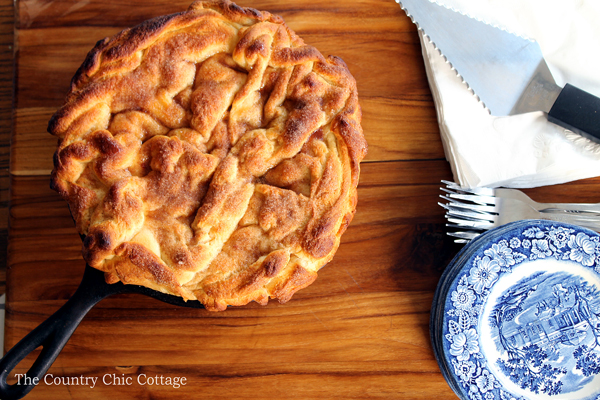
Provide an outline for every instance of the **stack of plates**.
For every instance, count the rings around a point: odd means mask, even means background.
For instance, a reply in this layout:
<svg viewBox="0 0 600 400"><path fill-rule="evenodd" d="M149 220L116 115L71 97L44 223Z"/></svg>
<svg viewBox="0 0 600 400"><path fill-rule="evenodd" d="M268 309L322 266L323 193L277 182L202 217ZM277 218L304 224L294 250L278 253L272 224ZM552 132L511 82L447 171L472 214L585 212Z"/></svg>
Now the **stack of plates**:
<svg viewBox="0 0 600 400"><path fill-rule="evenodd" d="M600 399L600 237L597 233L577 226L549 221L527 220L508 224L485 233L466 245L447 268L439 283L432 306L431 321L431 337L434 351L442 372L451 387L461 399L477 400L496 399L550 399L593 400Z"/></svg>

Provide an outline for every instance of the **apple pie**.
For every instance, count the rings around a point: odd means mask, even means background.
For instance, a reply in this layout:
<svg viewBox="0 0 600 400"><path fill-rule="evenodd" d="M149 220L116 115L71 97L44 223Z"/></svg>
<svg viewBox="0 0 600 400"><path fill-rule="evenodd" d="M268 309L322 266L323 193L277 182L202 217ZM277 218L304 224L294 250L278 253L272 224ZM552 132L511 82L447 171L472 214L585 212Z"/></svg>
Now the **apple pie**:
<svg viewBox="0 0 600 400"><path fill-rule="evenodd" d="M155 18L97 43L74 76L65 103L49 121L48 131L59 138L50 185L67 201L79 232L83 238L82 253L87 264L104 272L107 282L140 285L201 303L211 311L255 301L265 305L270 297L283 302L316 279L318 270L331 260L356 209L360 162L368 150L360 124L361 116L355 80L340 57L325 57L295 34L279 16L223 1L194 2L187 11Z"/></svg>

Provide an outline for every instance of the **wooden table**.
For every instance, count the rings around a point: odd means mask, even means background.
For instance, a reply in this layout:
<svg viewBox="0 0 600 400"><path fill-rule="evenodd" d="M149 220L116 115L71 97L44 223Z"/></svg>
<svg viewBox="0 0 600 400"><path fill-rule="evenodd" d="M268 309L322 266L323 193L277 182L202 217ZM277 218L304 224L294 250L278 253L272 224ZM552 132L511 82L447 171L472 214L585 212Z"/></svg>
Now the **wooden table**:
<svg viewBox="0 0 600 400"><path fill-rule="evenodd" d="M433 293L444 268L460 248L445 235L443 211L437 204L441 179L451 179L450 169L444 158L432 100L423 67L417 30L393 0L296 0L240 0L239 4L281 14L292 29L325 54L342 56L358 82L365 134L369 143L369 153L362 166L357 213L334 260L320 272L315 284L297 293L286 305L271 302L266 308L253 304L219 313L171 306L139 295L121 295L104 300L87 315L48 373L53 377L99 378L95 386L40 383L27 397L31 399L181 398L234 399L353 399L357 398L408 399L457 399L440 374L429 340L429 314ZM10 176L10 237L7 280L6 349L11 347L64 304L78 286L84 268L79 240L66 205L48 186L56 140L45 131L48 119L62 102L72 76L95 41L149 18L186 9L190 1L41 1L23 0L16 2L14 122ZM529 192L550 201L600 201L597 178L563 185L538 189ZM14 372L23 374L35 358L27 357ZM165 383L167 377L186 380L178 389ZM163 376L163 384L149 384L148 377Z"/></svg>

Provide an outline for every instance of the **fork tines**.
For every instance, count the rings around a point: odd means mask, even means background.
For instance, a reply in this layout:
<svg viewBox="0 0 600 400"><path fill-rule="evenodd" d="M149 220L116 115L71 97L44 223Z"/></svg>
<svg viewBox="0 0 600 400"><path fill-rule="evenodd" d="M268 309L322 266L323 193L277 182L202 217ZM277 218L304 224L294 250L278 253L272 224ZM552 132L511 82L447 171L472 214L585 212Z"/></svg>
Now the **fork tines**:
<svg viewBox="0 0 600 400"><path fill-rule="evenodd" d="M440 189L445 193L439 196L447 203L437 203L446 210L447 227L453 230L447 234L456 238L456 242L465 243L487 230L509 222L524 219L545 219L566 222L584 227L600 232L600 204L578 203L538 203L519 190L503 188L496 189L488 188L462 188L453 182L441 181L447 186Z"/></svg>
<svg viewBox="0 0 600 400"><path fill-rule="evenodd" d="M448 222L445 226L453 230L447 232L448 235L456 238L455 243L466 243L473 239L484 231L497 226L498 220L498 212L494 195L494 190L489 188L475 188L465 189L452 182L441 180L447 186L440 189L445 193L439 196L448 203L437 202L446 210L446 218Z"/></svg>

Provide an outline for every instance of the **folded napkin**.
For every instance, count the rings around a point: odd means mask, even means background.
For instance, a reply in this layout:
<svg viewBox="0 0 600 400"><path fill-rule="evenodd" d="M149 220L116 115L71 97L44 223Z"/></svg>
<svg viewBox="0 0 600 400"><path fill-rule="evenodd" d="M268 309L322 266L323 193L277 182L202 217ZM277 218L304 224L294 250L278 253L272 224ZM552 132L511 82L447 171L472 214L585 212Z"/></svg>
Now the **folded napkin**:
<svg viewBox="0 0 600 400"><path fill-rule="evenodd" d="M433 45L421 32L421 40L426 70L435 103L446 156L451 165L455 181L464 187L497 186L522 188L556 184L600 175L600 145L549 122L541 111L513 116L495 117L487 111L446 62ZM563 86L567 82L600 97L600 57L598 53L600 38L600 0L439 0L438 2L463 13L537 41L558 85Z"/></svg>

